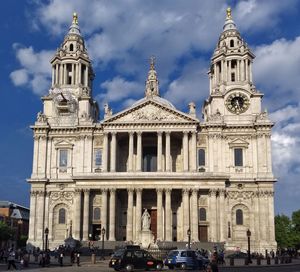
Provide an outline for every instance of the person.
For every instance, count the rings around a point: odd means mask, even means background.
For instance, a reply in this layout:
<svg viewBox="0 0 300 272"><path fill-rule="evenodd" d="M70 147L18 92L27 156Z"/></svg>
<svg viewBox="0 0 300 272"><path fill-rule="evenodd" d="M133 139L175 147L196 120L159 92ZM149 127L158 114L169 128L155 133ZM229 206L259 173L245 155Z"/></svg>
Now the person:
<svg viewBox="0 0 300 272"><path fill-rule="evenodd" d="M62 251L59 253L59 263L62 268L63 265L63 259L64 255Z"/></svg>
<svg viewBox="0 0 300 272"><path fill-rule="evenodd" d="M77 266L80 266L80 253L81 252L77 251L76 256L76 260Z"/></svg>
<svg viewBox="0 0 300 272"><path fill-rule="evenodd" d="M15 252L13 247L9 250L8 257L8 268L6 269L10 270L11 266L16 270L17 270L17 268L15 262Z"/></svg>
<svg viewBox="0 0 300 272"><path fill-rule="evenodd" d="M145 230L149 230L150 228L150 215L147 210L146 208L142 216L142 229Z"/></svg>

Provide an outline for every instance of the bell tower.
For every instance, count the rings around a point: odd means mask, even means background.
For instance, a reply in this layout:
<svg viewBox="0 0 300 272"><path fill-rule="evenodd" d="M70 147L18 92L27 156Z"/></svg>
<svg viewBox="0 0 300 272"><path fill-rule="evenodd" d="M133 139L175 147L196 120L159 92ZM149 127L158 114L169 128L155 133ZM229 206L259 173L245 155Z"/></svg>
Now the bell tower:
<svg viewBox="0 0 300 272"><path fill-rule="evenodd" d="M94 78L94 74L93 70L78 23L78 17L76 13L74 13L72 22L62 44L57 50L54 56L51 60L52 70L52 83L48 96L42 98L44 102L44 114L50 124L64 124L75 125L84 122L93 122L97 121L99 112L97 102L92 97L92 83Z"/></svg>
<svg viewBox="0 0 300 272"><path fill-rule="evenodd" d="M231 9L227 8L226 13L226 17L222 32L211 59L211 65L208 73L210 82L210 95L208 100L204 103L203 114L205 121L210 115L219 114L224 115L224 116L257 114L261 113L261 99L263 95L257 91L253 84L252 73L252 64L255 57L248 46L242 38L232 17Z"/></svg>

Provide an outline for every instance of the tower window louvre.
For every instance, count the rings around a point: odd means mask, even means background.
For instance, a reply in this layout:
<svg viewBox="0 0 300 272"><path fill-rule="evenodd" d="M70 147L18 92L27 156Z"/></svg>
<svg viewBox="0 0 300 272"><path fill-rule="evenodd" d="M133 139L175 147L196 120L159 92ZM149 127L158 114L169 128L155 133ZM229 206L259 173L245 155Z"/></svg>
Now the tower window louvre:
<svg viewBox="0 0 300 272"><path fill-rule="evenodd" d="M72 52L74 49L74 45L72 44L70 44L70 51Z"/></svg>
<svg viewBox="0 0 300 272"><path fill-rule="evenodd" d="M232 40L234 39L230 40L230 47L234 47L234 40Z"/></svg>
<svg viewBox="0 0 300 272"><path fill-rule="evenodd" d="M231 73L231 81L234 82L235 82L235 73Z"/></svg>

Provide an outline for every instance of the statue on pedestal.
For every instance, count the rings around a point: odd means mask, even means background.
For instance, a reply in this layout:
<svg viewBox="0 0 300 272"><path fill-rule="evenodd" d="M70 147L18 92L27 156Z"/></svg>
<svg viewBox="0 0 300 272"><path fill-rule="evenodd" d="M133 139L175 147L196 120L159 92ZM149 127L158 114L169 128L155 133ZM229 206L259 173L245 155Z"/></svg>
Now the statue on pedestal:
<svg viewBox="0 0 300 272"><path fill-rule="evenodd" d="M150 228L150 215L147 210L146 208L142 216L142 228L143 232L145 230L149 230Z"/></svg>

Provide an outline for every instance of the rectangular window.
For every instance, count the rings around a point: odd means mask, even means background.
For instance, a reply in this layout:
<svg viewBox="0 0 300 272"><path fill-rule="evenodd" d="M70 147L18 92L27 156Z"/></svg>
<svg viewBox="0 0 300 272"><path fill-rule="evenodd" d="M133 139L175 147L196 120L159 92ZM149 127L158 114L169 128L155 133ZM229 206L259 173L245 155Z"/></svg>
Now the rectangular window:
<svg viewBox="0 0 300 272"><path fill-rule="evenodd" d="M243 149L241 148L235 148L234 151L234 162L235 164L233 165L238 166L243 166Z"/></svg>
<svg viewBox="0 0 300 272"><path fill-rule="evenodd" d="M67 167L68 163L68 150L64 149L63 149L59 151L59 167Z"/></svg>
<svg viewBox="0 0 300 272"><path fill-rule="evenodd" d="M205 150L203 149L199 149L198 152L198 166L205 166Z"/></svg>
<svg viewBox="0 0 300 272"><path fill-rule="evenodd" d="M102 150L98 148L94 150L95 162L95 167L100 167L102 164Z"/></svg>

